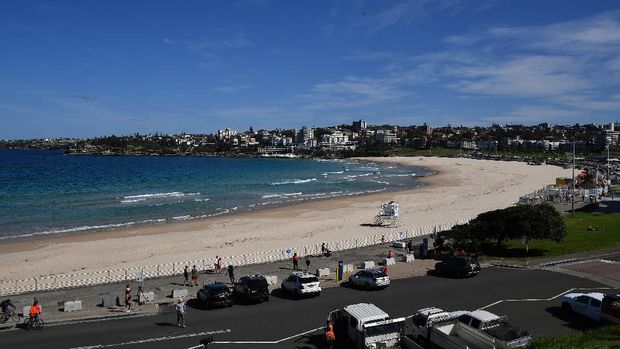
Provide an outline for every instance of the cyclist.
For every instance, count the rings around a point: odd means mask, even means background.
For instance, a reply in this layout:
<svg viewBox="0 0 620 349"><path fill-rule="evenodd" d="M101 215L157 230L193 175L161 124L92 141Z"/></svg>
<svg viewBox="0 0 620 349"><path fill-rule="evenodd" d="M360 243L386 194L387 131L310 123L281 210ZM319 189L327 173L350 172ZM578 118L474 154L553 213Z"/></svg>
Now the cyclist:
<svg viewBox="0 0 620 349"><path fill-rule="evenodd" d="M30 323L32 324L36 323L39 319L40 314L41 316L42 310L41 306L38 301L38 300L35 299L33 304L30 308L29 314L30 318Z"/></svg>
<svg viewBox="0 0 620 349"><path fill-rule="evenodd" d="M11 300L7 298L0 303L0 307L2 307L2 314L9 316L9 311L13 310L14 312L16 308L14 304L10 302L12 301Z"/></svg>

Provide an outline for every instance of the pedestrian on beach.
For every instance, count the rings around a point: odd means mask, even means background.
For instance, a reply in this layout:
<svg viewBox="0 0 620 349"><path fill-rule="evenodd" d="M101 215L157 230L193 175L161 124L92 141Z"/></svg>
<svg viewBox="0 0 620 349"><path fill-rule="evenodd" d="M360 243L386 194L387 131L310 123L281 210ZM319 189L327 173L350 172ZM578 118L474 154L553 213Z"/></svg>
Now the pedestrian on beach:
<svg viewBox="0 0 620 349"><path fill-rule="evenodd" d="M218 274L222 274L221 273L223 269L222 263L222 259L221 257L217 257L216 264L216 269Z"/></svg>
<svg viewBox="0 0 620 349"><path fill-rule="evenodd" d="M130 284L127 284L125 290L124 302L126 310L126 312L130 312L131 310L132 301L131 296L131 291Z"/></svg>
<svg viewBox="0 0 620 349"><path fill-rule="evenodd" d="M306 270L309 271L310 263L311 265L310 257L308 256L305 257Z"/></svg>
<svg viewBox="0 0 620 349"><path fill-rule="evenodd" d="M299 260L299 255L298 257L297 253L294 253L292 260L293 258L293 269L295 270L299 270L298 264Z"/></svg>
<svg viewBox="0 0 620 349"><path fill-rule="evenodd" d="M184 286L186 286L190 285L189 280L189 266L186 265L184 268L184 277L185 283L184 281Z"/></svg>
<svg viewBox="0 0 620 349"><path fill-rule="evenodd" d="M325 243L322 243L321 246L321 252L324 257L326 254L326 247Z"/></svg>
<svg viewBox="0 0 620 349"><path fill-rule="evenodd" d="M381 244L385 244L385 237L386 236L382 235L381 240Z"/></svg>
<svg viewBox="0 0 620 349"><path fill-rule="evenodd" d="M191 279L192 281L191 286L198 286L198 281L197 283L198 275L198 271L195 265L192 267L191 274Z"/></svg>
<svg viewBox="0 0 620 349"><path fill-rule="evenodd" d="M231 264L229 264L227 268L227 270L226 275L227 273L229 277L232 284L236 283L235 282L234 271L234 266Z"/></svg>
<svg viewBox="0 0 620 349"><path fill-rule="evenodd" d="M185 328L185 320L186 306L182 299L179 299L175 307L177 315L177 326L180 327Z"/></svg>

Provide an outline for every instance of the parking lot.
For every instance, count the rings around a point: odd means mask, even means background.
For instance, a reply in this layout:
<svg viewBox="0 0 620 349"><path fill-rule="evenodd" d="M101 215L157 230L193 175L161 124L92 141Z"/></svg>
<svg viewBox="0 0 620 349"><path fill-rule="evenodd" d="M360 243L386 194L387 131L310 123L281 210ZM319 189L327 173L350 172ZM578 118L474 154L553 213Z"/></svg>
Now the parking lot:
<svg viewBox="0 0 620 349"><path fill-rule="evenodd" d="M491 312L508 316L511 323L527 330L534 336L567 334L575 330L595 327L594 323L565 313L560 310L558 296L570 290L584 288L589 289L606 287L593 281L551 271L486 268L476 277L464 279L454 279L429 276L396 280L384 291L364 291L342 287L325 289L320 297L299 300L273 295L269 302L252 305L235 305L230 308L211 310L190 308L187 317L187 328L183 329L175 327L175 313L118 320L83 322L47 327L42 331L13 331L0 339L0 347L11 347L48 348L47 343L54 343L54 348L112 348L116 347L143 348L187 348L197 345L199 340L211 334L216 342L209 348L319 348L321 341L321 328L329 311L350 304L361 302L374 303L394 317L409 316L421 307L436 306L449 310L485 308Z"/></svg>

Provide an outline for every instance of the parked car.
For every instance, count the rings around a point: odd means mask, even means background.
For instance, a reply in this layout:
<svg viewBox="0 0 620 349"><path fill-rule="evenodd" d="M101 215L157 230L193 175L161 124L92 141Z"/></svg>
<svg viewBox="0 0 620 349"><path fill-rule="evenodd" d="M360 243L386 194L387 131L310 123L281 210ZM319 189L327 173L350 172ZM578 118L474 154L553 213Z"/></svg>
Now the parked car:
<svg viewBox="0 0 620 349"><path fill-rule="evenodd" d="M606 296L602 293L595 292L591 293L568 293L561 297L561 307L567 311L571 311L596 321L601 320L601 309L603 297Z"/></svg>
<svg viewBox="0 0 620 349"><path fill-rule="evenodd" d="M242 277L236 281L233 287L233 295L241 299L252 302L269 301L269 290L267 281L265 277L261 275L251 275Z"/></svg>
<svg viewBox="0 0 620 349"><path fill-rule="evenodd" d="M440 275L462 277L477 275L480 271L480 265L476 258L467 256L453 256L446 260L435 264L435 270L439 276Z"/></svg>
<svg viewBox="0 0 620 349"><path fill-rule="evenodd" d="M366 289L370 289L385 288L390 284L390 280L388 275L381 270L375 269L368 269L357 272L356 274L349 276L349 283L353 286L362 287Z"/></svg>
<svg viewBox="0 0 620 349"><path fill-rule="evenodd" d="M290 276L281 283L281 289L286 292L300 296L316 296L320 295L321 291L320 283L318 278L311 274L304 272L293 272Z"/></svg>
<svg viewBox="0 0 620 349"><path fill-rule="evenodd" d="M197 300L202 304L208 309L217 307L232 306L232 294L229 288L226 284L217 282L216 283L208 284L204 286L197 293Z"/></svg>

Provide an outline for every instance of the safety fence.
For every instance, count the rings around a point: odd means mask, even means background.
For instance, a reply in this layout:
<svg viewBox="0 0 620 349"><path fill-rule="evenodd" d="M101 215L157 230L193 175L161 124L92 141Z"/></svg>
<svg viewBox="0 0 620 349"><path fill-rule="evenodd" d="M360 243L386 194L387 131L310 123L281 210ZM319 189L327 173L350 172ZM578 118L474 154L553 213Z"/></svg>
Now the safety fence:
<svg viewBox="0 0 620 349"><path fill-rule="evenodd" d="M185 266L195 266L204 271L213 270L215 266L215 256L206 259L118 269L67 274L59 274L19 280L0 281L0 296L79 287L148 279L179 275L183 273ZM451 229L454 225L465 223L466 219L441 225L423 227L393 232L389 232L353 239L325 242L326 247L332 252L352 249L429 235L441 231ZM222 266L232 265L240 266L273 262L289 259L296 253L301 256L321 254L322 250L321 244L310 245L232 256L222 256Z"/></svg>

